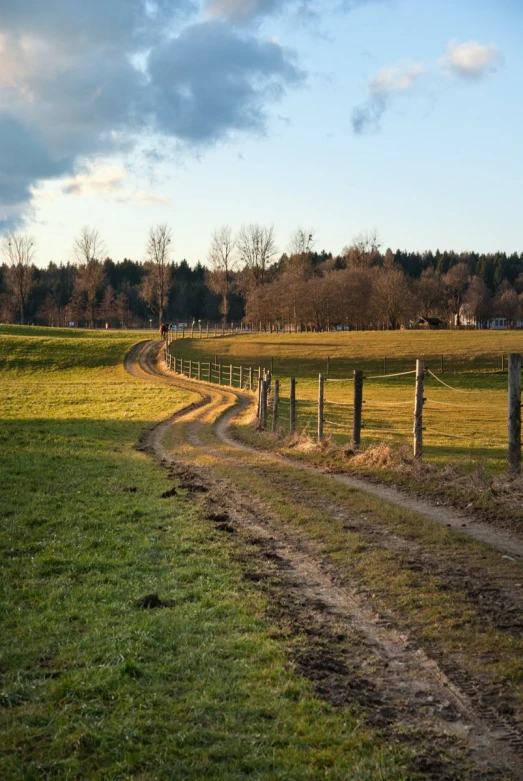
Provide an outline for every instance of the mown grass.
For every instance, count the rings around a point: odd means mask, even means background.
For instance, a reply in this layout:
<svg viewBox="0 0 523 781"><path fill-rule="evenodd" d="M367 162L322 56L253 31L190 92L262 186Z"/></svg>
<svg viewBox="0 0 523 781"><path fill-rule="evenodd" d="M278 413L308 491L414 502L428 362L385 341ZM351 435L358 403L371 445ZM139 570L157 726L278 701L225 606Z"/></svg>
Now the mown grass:
<svg viewBox="0 0 523 781"><path fill-rule="evenodd" d="M283 641L273 637L265 617L265 599L245 581L232 540L224 540L186 497L161 498L170 483L164 471L134 447L144 430L191 400L191 394L126 376L120 363L133 335L49 334L33 329L0 332L1 416L0 452L1 586L2 641L0 660L0 775L2 779L80 778L305 779L410 779L404 753L387 745L346 711L337 713L313 695L310 685L291 671ZM140 610L136 600L153 591L171 604L161 610Z"/></svg>

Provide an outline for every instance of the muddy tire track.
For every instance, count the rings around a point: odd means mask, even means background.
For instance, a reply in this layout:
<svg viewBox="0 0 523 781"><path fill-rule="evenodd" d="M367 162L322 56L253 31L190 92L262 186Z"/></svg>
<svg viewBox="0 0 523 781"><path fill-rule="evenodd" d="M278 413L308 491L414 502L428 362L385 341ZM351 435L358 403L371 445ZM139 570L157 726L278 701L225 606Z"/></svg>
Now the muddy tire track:
<svg viewBox="0 0 523 781"><path fill-rule="evenodd" d="M294 662L298 670L313 682L318 694L337 707L352 706L362 711L366 721L388 737L415 747L417 754L413 769L430 779L523 779L520 751L523 745L519 730L488 699L483 706L478 686L456 665L450 672L444 661L428 655L386 617L378 614L371 599L320 551L318 546L295 531L282 527L277 518L261 503L229 482L217 478L209 469L180 462L162 444L173 420L187 415L187 409L158 425L145 436L140 446L163 463L179 486L198 498L216 531L237 536L239 554L249 580L268 594L271 616L283 632L293 636ZM198 410L218 409L235 402L239 394L221 389L197 387L203 400L189 409L195 414L186 431L191 444L220 456L220 445L203 445L201 434L206 424L199 419ZM166 376L156 362L157 346L146 342L133 348L125 363L131 373L195 391L195 384ZM227 411L214 429L227 445L237 446L225 429L236 410ZM240 394L240 407L248 405L249 398ZM231 459L230 452L221 455Z"/></svg>

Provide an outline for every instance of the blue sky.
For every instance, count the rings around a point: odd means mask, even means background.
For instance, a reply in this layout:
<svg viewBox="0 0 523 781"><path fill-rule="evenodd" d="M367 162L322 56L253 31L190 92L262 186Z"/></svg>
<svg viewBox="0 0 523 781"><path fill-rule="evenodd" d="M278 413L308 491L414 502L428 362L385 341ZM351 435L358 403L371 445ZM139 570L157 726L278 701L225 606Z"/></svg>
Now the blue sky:
<svg viewBox="0 0 523 781"><path fill-rule="evenodd" d="M297 226L315 229L316 248L339 252L359 231L377 228L384 248L523 251L522 54L523 4L510 0L324 0L156 0L47 0L3 0L0 6L0 232L22 226L37 238L39 264L71 260L73 239L85 224L98 228L113 259L143 259L149 226L164 221L172 227L175 260L205 261L212 229L227 222L236 230L244 223L274 224L279 252L285 250Z"/></svg>

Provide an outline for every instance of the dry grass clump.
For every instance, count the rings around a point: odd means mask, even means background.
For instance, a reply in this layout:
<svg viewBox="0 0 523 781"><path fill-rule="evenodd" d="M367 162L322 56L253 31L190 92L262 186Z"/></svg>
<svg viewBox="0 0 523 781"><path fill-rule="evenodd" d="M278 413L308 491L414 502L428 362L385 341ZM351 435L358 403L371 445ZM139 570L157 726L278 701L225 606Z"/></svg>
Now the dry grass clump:
<svg viewBox="0 0 523 781"><path fill-rule="evenodd" d="M370 446L362 452L354 454L351 458L351 466L366 468L395 468L408 466L411 467L414 465L414 460L405 446L399 448L395 448L390 445L383 442L379 442Z"/></svg>
<svg viewBox="0 0 523 781"><path fill-rule="evenodd" d="M300 433L296 433L289 436L286 443L288 447L301 452L311 452L318 449L318 444L314 438L305 430Z"/></svg>

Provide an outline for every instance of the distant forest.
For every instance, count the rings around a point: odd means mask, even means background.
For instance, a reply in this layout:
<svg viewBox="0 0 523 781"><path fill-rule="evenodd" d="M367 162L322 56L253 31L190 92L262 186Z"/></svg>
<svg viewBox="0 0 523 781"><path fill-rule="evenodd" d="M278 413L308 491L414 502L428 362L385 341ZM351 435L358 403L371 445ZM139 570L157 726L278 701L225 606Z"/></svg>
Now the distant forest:
<svg viewBox="0 0 523 781"><path fill-rule="evenodd" d="M34 266L35 242L25 233L11 233L5 238L3 260L0 270L0 321L6 323L30 323L54 326L74 324L89 327L157 327L159 322L185 323L248 322L268 328L288 326L323 330L336 327L363 328L395 328L416 322L420 318L439 318L443 325L488 327L493 317L504 318L510 328L523 318L523 254L489 253L380 251L377 233L362 233L338 255L313 249L314 232L297 229L288 252L276 255L273 229L253 224L243 227L235 237L228 225L214 231L206 266L199 262L192 268L187 261L171 261L171 230L163 224L150 229L146 262L126 258L117 262L106 256L98 231L85 227L75 243L76 263L50 263L46 269Z"/></svg>

